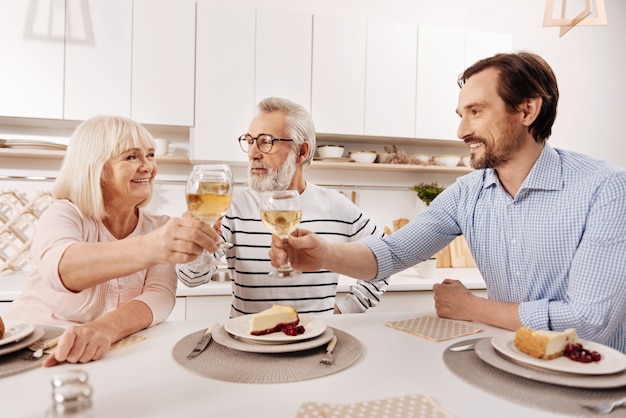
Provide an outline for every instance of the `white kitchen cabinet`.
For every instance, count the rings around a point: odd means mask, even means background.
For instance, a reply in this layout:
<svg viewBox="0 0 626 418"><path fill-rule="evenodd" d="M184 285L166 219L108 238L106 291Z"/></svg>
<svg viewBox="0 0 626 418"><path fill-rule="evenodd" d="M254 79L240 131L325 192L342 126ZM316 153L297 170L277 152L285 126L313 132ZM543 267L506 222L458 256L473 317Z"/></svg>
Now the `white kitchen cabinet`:
<svg viewBox="0 0 626 418"><path fill-rule="evenodd" d="M415 137L417 50L417 25L391 22L367 21L367 51L365 89L365 112L364 131L365 135L399 137Z"/></svg>
<svg viewBox="0 0 626 418"><path fill-rule="evenodd" d="M169 321L180 321L186 319L186 297L176 297L176 299L174 307L167 319Z"/></svg>
<svg viewBox="0 0 626 418"><path fill-rule="evenodd" d="M133 0L132 60L131 117L144 124L194 126L194 98L196 14L195 0Z"/></svg>
<svg viewBox="0 0 626 418"><path fill-rule="evenodd" d="M190 159L194 162L214 161L243 162L247 161L247 154L240 150L237 138L246 131L255 112L255 9L227 5L213 4L208 0L198 0L197 7L196 74L196 93L195 126L191 129Z"/></svg>
<svg viewBox="0 0 626 418"><path fill-rule="evenodd" d="M29 118L44 118L59 119L63 117L64 49L65 37L65 2L50 0L33 1L15 0L0 0L0 115Z"/></svg>
<svg viewBox="0 0 626 418"><path fill-rule="evenodd" d="M299 12L258 9L256 13L255 103L269 96L288 98L310 110L311 106L311 92L312 14ZM247 126L241 128L244 134Z"/></svg>
<svg viewBox="0 0 626 418"><path fill-rule="evenodd" d="M230 310L232 299L232 295L214 295L210 296L186 296L186 319L189 320L205 319L210 318L224 318L224 321L230 317Z"/></svg>
<svg viewBox="0 0 626 418"><path fill-rule="evenodd" d="M64 118L72 120L85 120L97 114L115 114L131 117L131 66L133 11L133 3L126 0L107 0L106 2L93 0L67 0L67 30L65 60L65 102Z"/></svg>
<svg viewBox="0 0 626 418"><path fill-rule="evenodd" d="M456 136L459 119L455 111L458 99L458 93L457 78L465 67L465 29L419 25L417 76L417 96L415 136L419 138L453 140Z"/></svg>
<svg viewBox="0 0 626 418"><path fill-rule="evenodd" d="M482 58L490 56L498 52L510 52L512 45L512 34L476 31L457 28L419 26L417 77L416 137L428 139L440 139L447 140L456 139L456 135L459 119L455 112L460 90L457 83L458 78L465 68Z"/></svg>
<svg viewBox="0 0 626 418"><path fill-rule="evenodd" d="M366 21L362 18L317 14L313 17L313 58L311 112L317 132L359 135L363 134L365 106Z"/></svg>

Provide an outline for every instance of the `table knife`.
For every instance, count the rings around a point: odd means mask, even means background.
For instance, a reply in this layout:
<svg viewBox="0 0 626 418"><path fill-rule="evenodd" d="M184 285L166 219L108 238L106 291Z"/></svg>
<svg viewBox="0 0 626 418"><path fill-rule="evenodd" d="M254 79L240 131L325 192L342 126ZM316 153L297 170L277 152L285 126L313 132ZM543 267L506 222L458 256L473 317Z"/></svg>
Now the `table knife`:
<svg viewBox="0 0 626 418"><path fill-rule="evenodd" d="M212 337L211 333L218 323L213 323L210 327L206 329L206 330L192 351L188 354L187 359L192 359L196 357L203 352L210 342Z"/></svg>

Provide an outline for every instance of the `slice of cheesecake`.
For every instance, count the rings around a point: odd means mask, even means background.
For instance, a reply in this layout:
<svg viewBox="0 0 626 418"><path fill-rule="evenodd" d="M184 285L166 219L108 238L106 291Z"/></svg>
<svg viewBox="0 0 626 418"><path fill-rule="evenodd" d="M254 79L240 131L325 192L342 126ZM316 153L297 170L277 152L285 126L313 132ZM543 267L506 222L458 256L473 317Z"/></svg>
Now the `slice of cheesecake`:
<svg viewBox="0 0 626 418"><path fill-rule="evenodd" d="M517 329L514 341L515 347L521 351L535 358L548 359L552 359L557 358L563 355L566 345L577 342L577 335L575 329L568 329L562 332L556 331L533 330L529 328L521 328Z"/></svg>
<svg viewBox="0 0 626 418"><path fill-rule="evenodd" d="M253 315L250 328L250 334L258 336L283 331L284 327L295 326L299 323L299 317L296 309L292 307L274 304L271 308Z"/></svg>

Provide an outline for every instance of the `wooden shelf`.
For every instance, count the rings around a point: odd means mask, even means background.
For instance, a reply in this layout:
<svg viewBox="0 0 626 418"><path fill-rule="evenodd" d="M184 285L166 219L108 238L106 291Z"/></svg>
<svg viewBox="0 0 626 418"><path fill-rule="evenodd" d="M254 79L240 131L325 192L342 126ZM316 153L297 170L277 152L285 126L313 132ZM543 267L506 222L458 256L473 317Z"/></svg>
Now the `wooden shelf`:
<svg viewBox="0 0 626 418"><path fill-rule="evenodd" d="M65 151L59 150L31 149L27 149L23 148L19 149L5 148L0 148L0 157L21 158L53 159L61 159L65 156ZM190 164L189 158L185 156L173 156L167 155L157 157L157 162L165 164Z"/></svg>
<svg viewBox="0 0 626 418"><path fill-rule="evenodd" d="M352 170L357 170L397 172L420 172L443 173L451 173L464 174L473 171L472 167L458 166L454 167L430 165L398 164L372 163L340 162L313 161L310 168L327 169Z"/></svg>
<svg viewBox="0 0 626 418"><path fill-rule="evenodd" d="M370 171L403 172L420 172L443 173L451 173L464 174L473 171L471 167L458 166L454 167L430 165L424 166L420 165L404 164L366 163L346 162L313 161L311 165L311 169L322 169L343 170L362 171L366 170ZM0 157L28 159L62 159L65 153L64 151L56 150L20 149L0 148ZM189 158L185 156L171 156L156 157L159 164L172 164L191 165ZM232 163L234 166L239 164ZM242 166L247 165L242 163Z"/></svg>
<svg viewBox="0 0 626 418"><path fill-rule="evenodd" d="M344 144L370 144L383 146L387 145L408 146L420 146L433 147L444 150L457 151L465 154L469 147L462 141L457 139L445 140L417 138L388 137L370 136L335 134L317 133L316 138L318 145L330 143L339 145Z"/></svg>

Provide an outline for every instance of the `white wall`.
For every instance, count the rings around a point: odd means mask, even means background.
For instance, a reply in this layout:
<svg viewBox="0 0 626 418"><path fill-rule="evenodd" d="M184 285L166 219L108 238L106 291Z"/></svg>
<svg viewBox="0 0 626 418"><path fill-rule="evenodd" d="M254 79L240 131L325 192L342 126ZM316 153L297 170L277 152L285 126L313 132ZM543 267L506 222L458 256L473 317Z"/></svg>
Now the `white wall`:
<svg viewBox="0 0 626 418"><path fill-rule="evenodd" d="M582 152L608 161L622 167L626 167L626 141L617 138L622 129L623 101L626 96L626 78L623 74L626 67L626 48L622 45L626 35L626 0L605 0L608 26L596 26L576 27L560 38L558 27L542 27L546 0L310 0L304 1L282 0L228 0L228 4L238 4L262 7L325 13L362 16L373 19L445 26L455 26L478 30L512 33L514 49L535 52L544 57L553 68L559 81L561 97L557 119L550 142L555 146ZM568 13L584 9L584 0L568 0Z"/></svg>
<svg viewBox="0 0 626 418"><path fill-rule="evenodd" d="M621 44L626 37L626 0L605 0L609 26L587 27L576 27L563 37L559 37L559 28L542 26L546 0L309 0L305 1L281 0L216 0L216 2L280 9L359 16L373 19L433 25L463 27L468 29L512 33L514 49L527 50L541 54L553 67L559 80L561 97L557 119L550 142L555 146L574 150L607 160L616 165L626 168L626 141L618 137L622 127L623 99L626 95L626 79L623 75L626 64L626 48ZM357 190L357 203L380 226L391 226L394 219L411 217L424 208L409 187L422 181L437 181L447 185L455 179L449 175L419 175L415 173L370 175L366 172L324 172L309 169L308 177L318 184L335 184L349 196L352 190ZM178 180L177 184L161 183L150 207L162 213L178 216L184 209L184 191L181 182L188 168L161 166L160 180ZM36 191L50 187L49 183L3 182L0 188L22 187ZM373 181L386 182L404 190L363 189L357 186L364 183L363 177L367 177L367 185ZM7 167L7 160L0 159L0 171L19 174L24 171ZM570 10L574 11L582 7L584 0L568 0ZM239 181L245 180L245 166L237 169Z"/></svg>

